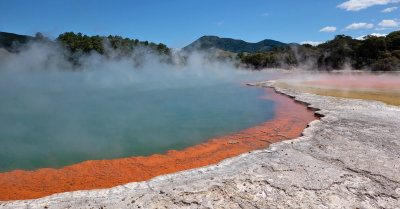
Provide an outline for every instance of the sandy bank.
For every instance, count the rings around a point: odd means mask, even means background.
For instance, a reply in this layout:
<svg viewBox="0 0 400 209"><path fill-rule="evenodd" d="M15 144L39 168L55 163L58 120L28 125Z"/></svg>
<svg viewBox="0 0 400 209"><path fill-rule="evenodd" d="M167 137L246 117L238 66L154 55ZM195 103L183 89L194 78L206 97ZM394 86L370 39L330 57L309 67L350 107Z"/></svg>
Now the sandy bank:
<svg viewBox="0 0 400 209"><path fill-rule="evenodd" d="M39 199L22 201L1 202L0 206L17 208L34 207L62 208L69 207L89 208L106 206L108 208L159 208L163 207L174 208L202 208L206 207L217 208L364 208L400 208L400 128L400 107L387 105L379 102L321 96L294 90L275 88L280 92L293 97L298 101L309 104L309 108L318 109L317 113L325 116L320 120L313 121L303 132L303 136L296 139L273 144L267 149L249 152L223 161L218 164L157 177L148 181L127 184L109 189L71 192L53 195ZM271 83L263 83L262 85L271 85Z"/></svg>

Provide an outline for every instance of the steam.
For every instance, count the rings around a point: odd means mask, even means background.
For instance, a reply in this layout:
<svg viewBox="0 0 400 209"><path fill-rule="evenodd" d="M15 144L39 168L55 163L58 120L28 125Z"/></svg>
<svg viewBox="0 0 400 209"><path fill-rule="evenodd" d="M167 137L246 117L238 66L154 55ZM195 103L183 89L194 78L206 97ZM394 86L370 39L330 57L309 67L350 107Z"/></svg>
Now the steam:
<svg viewBox="0 0 400 209"><path fill-rule="evenodd" d="M220 82L244 81L256 75L264 74L236 68L234 61L228 61L212 60L216 52L212 54L201 52L194 52L187 54L178 50L174 50L171 56L155 54L145 47L139 47L132 51L131 56L119 56L119 52L106 46L107 56L94 52L87 54L77 54L79 65L75 65L66 58L64 48L58 44L39 42L30 42L21 52L17 54L1 51L0 62L0 72L2 76L0 79L9 80L11 75L19 77L11 79L23 80L29 82L33 78L24 78L25 75L32 74L42 74L45 76L51 75L56 77L62 74L59 78L67 76L79 78L83 82L100 87L114 87L137 84L144 88L165 88L182 86L205 85ZM38 85L43 82L35 81Z"/></svg>
<svg viewBox="0 0 400 209"><path fill-rule="evenodd" d="M162 123L168 123L165 119L168 115L157 121L145 115L158 110L151 104L175 101L173 108L179 113L180 109L187 108L192 104L186 100L193 100L193 97L201 95L220 95L213 98L204 97L199 106L212 106L213 102L225 103L223 112L237 105L247 106L250 101L226 101L219 99L227 93L233 95L245 88L238 85L239 83L263 80L274 76L263 72L257 72L236 68L236 62L227 60L220 61L211 59L212 55L202 52L185 53L178 50L173 51L171 56L155 54L146 48L136 48L130 56L120 57L118 51L108 48L107 56L93 52L89 54L76 54L79 65L69 61L64 47L52 42L31 42L16 54L0 50L0 134L0 172L14 168L37 168L41 166L39 161L45 161L48 167L57 167L74 163L87 159L96 159L111 158L133 155L124 153L126 143L119 144L119 140L127 140L133 137L131 133L142 131L132 118L144 124L154 123L154 127L158 127ZM165 140L165 136L157 134L157 129L148 129L156 135L152 139L138 138L138 147L151 147L155 143L171 147L173 143ZM266 101L261 101L256 110L253 105L237 114L253 114L252 118L263 121L267 119L263 105ZM104 123L98 121L107 121L115 126L115 130L108 133L111 135L97 135L95 129L106 128ZM199 119L199 132L191 132L193 137L201 136L202 128L206 122ZM38 145L34 142L41 137L49 137L41 140L49 140L45 148ZM170 90L178 90L183 95L169 94ZM224 88L223 93L214 94L217 88ZM55 147L61 147L64 154L57 153ZM252 88L250 94L256 98L258 93L254 94ZM118 112L131 112L131 115L125 115ZM60 121L59 125L46 121ZM127 97L129 101L120 100L120 97ZM138 111L130 109L138 108L139 104L142 109ZM193 89L193 94L183 89ZM221 124L225 123L223 119L219 119ZM104 146L110 147L106 152ZM110 141L111 137L117 141ZM122 110L111 109L116 107ZM29 139L25 142L22 138ZM60 164L60 159L65 160ZM55 155L59 155L56 160Z"/></svg>

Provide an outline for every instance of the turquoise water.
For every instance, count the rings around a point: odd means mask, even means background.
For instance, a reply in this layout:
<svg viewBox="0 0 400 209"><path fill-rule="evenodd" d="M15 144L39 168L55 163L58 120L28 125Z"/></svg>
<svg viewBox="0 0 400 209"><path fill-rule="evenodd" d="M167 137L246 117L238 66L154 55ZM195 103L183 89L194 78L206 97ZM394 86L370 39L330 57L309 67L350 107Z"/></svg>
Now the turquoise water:
<svg viewBox="0 0 400 209"><path fill-rule="evenodd" d="M172 149L178 150L201 143L208 139L234 133L261 123L273 117L273 102L258 98L266 93L263 89L240 86L238 81L244 79L230 79L226 82L201 82L195 79L183 85L169 85L183 80L172 80L160 86L153 85L161 80L152 82L125 82L121 81L103 82L107 76L95 76L77 73L17 73L9 72L0 77L0 172L18 169L29 170L46 167L56 168L88 160L110 159L142 155L160 154Z"/></svg>

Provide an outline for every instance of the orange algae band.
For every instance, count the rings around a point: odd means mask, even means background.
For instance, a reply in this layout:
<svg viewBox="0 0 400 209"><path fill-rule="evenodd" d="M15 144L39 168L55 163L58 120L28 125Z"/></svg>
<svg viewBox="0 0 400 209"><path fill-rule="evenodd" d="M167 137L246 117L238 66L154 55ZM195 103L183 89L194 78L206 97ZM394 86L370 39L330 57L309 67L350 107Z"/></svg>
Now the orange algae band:
<svg viewBox="0 0 400 209"><path fill-rule="evenodd" d="M29 171L15 170L10 172L0 173L0 200L4 201L13 200L33 199L42 197L57 193L80 190L108 188L128 183L148 180L156 176L204 166L215 164L224 159L230 158L249 151L266 148L272 143L298 137L309 122L315 119L314 112L306 109L304 105L296 103L289 97L276 93L271 88L265 89L269 93L262 98L275 101L275 117L272 119L257 126L241 131L234 135L208 140L207 142L179 151L172 150L162 155L157 154L145 157L133 157L111 160L99 160L87 161L58 169L45 168L34 171Z"/></svg>

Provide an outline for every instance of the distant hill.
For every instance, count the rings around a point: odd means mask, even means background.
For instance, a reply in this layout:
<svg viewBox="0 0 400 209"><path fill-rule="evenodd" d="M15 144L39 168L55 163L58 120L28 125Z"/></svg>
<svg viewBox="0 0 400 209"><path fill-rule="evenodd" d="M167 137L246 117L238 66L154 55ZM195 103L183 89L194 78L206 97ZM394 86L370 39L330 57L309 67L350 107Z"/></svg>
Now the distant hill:
<svg viewBox="0 0 400 209"><path fill-rule="evenodd" d="M266 39L256 43L252 43L246 42L242 40L238 40L229 38L220 38L216 36L203 36L195 41L182 49L186 50L205 49L215 48L235 53L244 52L250 53L254 53L259 51L266 52L270 51L271 48L276 47L280 47L285 46L288 44L277 41L268 39Z"/></svg>
<svg viewBox="0 0 400 209"><path fill-rule="evenodd" d="M4 48L8 50L12 50L14 45L18 45L27 43L29 41L34 39L34 37L30 36L14 34L15 33L1 32L0 33L0 48Z"/></svg>

